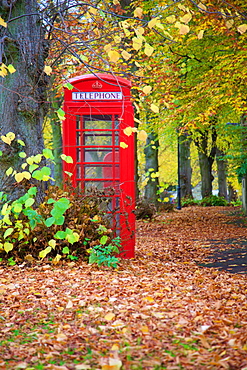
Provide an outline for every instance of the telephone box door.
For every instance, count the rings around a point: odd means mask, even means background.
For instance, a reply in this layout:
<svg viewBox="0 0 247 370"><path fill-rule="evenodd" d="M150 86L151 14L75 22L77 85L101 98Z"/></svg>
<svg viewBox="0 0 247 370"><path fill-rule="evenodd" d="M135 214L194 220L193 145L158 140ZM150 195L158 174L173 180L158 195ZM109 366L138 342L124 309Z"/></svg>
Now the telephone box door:
<svg viewBox="0 0 247 370"><path fill-rule="evenodd" d="M93 75L87 75L80 78L71 79L70 82L74 87L73 91L65 90L65 101L64 108L66 116L63 127L63 150L65 154L71 156L74 164L65 164L64 171L72 172L72 185L87 192L95 188L102 191L109 196L108 211L112 229L121 237L122 251L121 256L125 258L134 258L135 232L135 217L134 213L135 203L135 178L134 169L135 155L133 134L128 136L124 132L125 127L133 127L133 109L130 99L130 85L128 81L120 79L112 81L113 77L101 73L100 80ZM93 86L102 86L100 90L94 90ZM77 98L82 98L73 100L73 96ZM99 95L101 99L96 99Z"/></svg>

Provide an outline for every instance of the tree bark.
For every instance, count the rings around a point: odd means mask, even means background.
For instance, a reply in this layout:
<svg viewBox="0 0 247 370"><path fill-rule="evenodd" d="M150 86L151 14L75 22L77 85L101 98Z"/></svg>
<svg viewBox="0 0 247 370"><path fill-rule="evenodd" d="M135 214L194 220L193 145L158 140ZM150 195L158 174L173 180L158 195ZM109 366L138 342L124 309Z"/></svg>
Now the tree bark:
<svg viewBox="0 0 247 370"><path fill-rule="evenodd" d="M217 148L216 151L217 172L218 178L218 190L219 188L218 196L223 197L226 199L228 198L227 189L227 162L224 158L223 160L224 152Z"/></svg>
<svg viewBox="0 0 247 370"><path fill-rule="evenodd" d="M42 152L43 146L43 139L42 132L44 116L46 112L46 102L45 91L48 80L44 72L44 64L47 54L47 46L45 43L44 34L40 17L38 5L36 0L16 0L9 8L5 8L2 16L5 20L10 19L7 28L1 27L0 34L0 38L2 49L0 49L2 62L7 65L12 64L17 71L11 74L9 72L5 78L0 78L0 126L1 134L5 135L9 132L14 132L17 138L25 142L24 150L28 156ZM0 141L0 149L3 154L0 158L0 190L12 194L12 197L19 196L19 188L14 186L14 177L6 178L5 171L11 166L19 172L21 171L20 165L21 161L18 153L20 149L16 140L9 145ZM3 5L3 0L0 0L0 6Z"/></svg>
<svg viewBox="0 0 247 370"><path fill-rule="evenodd" d="M202 132L199 138L194 141L198 149L199 162L201 178L202 187L201 192L202 194L202 198L212 195L212 183L214 179L212 172L212 168L216 153L216 146L217 134L216 130L213 125L211 128L211 150L208 149L209 144L208 142L209 136L209 132L206 130Z"/></svg>
<svg viewBox="0 0 247 370"><path fill-rule="evenodd" d="M192 199L192 192L191 181L192 171L190 157L190 150L191 138L186 134L179 136L180 154L180 174L181 192L181 196L182 198L187 197L191 197Z"/></svg>
<svg viewBox="0 0 247 370"><path fill-rule="evenodd" d="M149 176L147 184L145 187L145 191L144 195L145 199L155 204L157 203L157 196L158 186L159 184L158 177L152 177L152 174L158 173L159 168L158 161L158 153L159 143L156 132L151 132L148 136L146 143L145 150L144 148L145 158L145 173L149 173Z"/></svg>

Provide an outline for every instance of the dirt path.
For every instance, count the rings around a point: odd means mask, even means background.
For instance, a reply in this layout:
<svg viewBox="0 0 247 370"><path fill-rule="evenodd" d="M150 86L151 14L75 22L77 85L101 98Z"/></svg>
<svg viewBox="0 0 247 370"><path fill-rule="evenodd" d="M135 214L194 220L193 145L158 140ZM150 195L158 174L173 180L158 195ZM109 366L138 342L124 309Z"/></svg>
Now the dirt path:
<svg viewBox="0 0 247 370"><path fill-rule="evenodd" d="M240 245L246 238L247 228L243 227L241 219L229 208L201 208L197 207L160 215L152 222L138 221L137 240L137 251L135 259L121 262L119 269L115 270L88 265L84 263L54 266L48 265L34 265L28 268L18 266L8 267L0 266L0 369L12 369L41 370L45 369L64 370L73 369L132 370L163 370L193 370L214 369L247 370L247 283L245 274L198 266L198 263L203 263L215 247L223 250L230 247L229 240L238 240ZM211 246L213 240L218 243Z"/></svg>

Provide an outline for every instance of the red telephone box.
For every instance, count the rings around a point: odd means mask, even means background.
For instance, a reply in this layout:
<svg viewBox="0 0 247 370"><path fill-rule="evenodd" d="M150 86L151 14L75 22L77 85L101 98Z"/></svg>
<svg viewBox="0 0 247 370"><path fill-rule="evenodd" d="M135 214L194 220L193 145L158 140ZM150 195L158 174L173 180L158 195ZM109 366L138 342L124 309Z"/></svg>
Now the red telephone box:
<svg viewBox="0 0 247 370"><path fill-rule="evenodd" d="M63 125L63 153L73 158L73 164L64 164L64 171L72 172L72 185L86 191L95 188L103 190L111 189L110 202L110 209L112 228L121 239L122 247L121 256L125 258L133 258L135 241L135 173L134 169L135 155L133 134L128 136L124 132L125 127L134 127L134 115L130 92L131 84L128 80L112 75L100 73L80 76L70 79L69 83L73 86L72 90L65 88L64 95L64 103L65 119Z"/></svg>

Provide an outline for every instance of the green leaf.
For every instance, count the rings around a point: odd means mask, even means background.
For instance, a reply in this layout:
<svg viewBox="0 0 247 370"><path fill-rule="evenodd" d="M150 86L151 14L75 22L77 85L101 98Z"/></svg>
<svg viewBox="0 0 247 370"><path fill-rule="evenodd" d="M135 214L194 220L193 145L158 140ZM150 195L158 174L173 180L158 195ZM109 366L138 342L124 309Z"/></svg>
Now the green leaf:
<svg viewBox="0 0 247 370"><path fill-rule="evenodd" d="M25 206L26 208L30 207L34 204L35 200L32 198L28 198L25 202Z"/></svg>
<svg viewBox="0 0 247 370"><path fill-rule="evenodd" d="M19 145L20 144L21 146L25 146L25 144L22 140L18 139L17 141Z"/></svg>
<svg viewBox="0 0 247 370"><path fill-rule="evenodd" d="M61 108L56 111L56 112L58 116L59 119L61 120L65 120L66 119L65 116L65 111L64 113L63 108L62 110Z"/></svg>
<svg viewBox="0 0 247 370"><path fill-rule="evenodd" d="M57 201L53 200L55 199L49 198L47 202L47 204L55 203Z"/></svg>
<svg viewBox="0 0 247 370"><path fill-rule="evenodd" d="M57 225L63 225L65 218L66 217L62 216L58 218L55 218L54 224Z"/></svg>
<svg viewBox="0 0 247 370"><path fill-rule="evenodd" d="M70 244L72 244L78 241L80 237L78 233L74 232L70 235L67 235L66 238Z"/></svg>
<svg viewBox="0 0 247 370"><path fill-rule="evenodd" d="M55 218L54 217L49 217L46 221L45 219L45 224L48 228L49 227L55 223Z"/></svg>
<svg viewBox="0 0 247 370"><path fill-rule="evenodd" d="M21 203L17 203L13 205L13 211L16 213L20 213L22 210L22 204Z"/></svg>
<svg viewBox="0 0 247 370"><path fill-rule="evenodd" d="M27 156L25 152L20 152L19 155L20 158L26 158L26 156Z"/></svg>
<svg viewBox="0 0 247 370"><path fill-rule="evenodd" d="M71 90L75 87L70 83L69 82L65 84L64 83L64 87L70 90Z"/></svg>
<svg viewBox="0 0 247 370"><path fill-rule="evenodd" d="M62 250L62 253L67 254L71 253L70 252L70 251L68 247L64 247Z"/></svg>
<svg viewBox="0 0 247 370"><path fill-rule="evenodd" d="M0 149L0 156L2 156L2 151Z"/></svg>
<svg viewBox="0 0 247 370"><path fill-rule="evenodd" d="M66 232L64 231L58 231L54 236L55 238L60 239L65 239L66 237Z"/></svg>
<svg viewBox="0 0 247 370"><path fill-rule="evenodd" d="M32 187L27 191L29 192L27 192L30 196L38 194L37 193L37 187Z"/></svg>
<svg viewBox="0 0 247 370"><path fill-rule="evenodd" d="M48 148L44 148L46 149L43 149L43 155L45 158L53 160L54 158L54 156L52 150Z"/></svg>
<svg viewBox="0 0 247 370"><path fill-rule="evenodd" d="M14 228L9 228L5 231L4 235L4 239L5 239L10 235L11 235L14 230Z"/></svg>
<svg viewBox="0 0 247 370"><path fill-rule="evenodd" d="M39 167L37 164L31 164L29 167L29 172L31 172L31 173Z"/></svg>
<svg viewBox="0 0 247 370"><path fill-rule="evenodd" d="M65 154L61 154L61 159L63 160L67 163L73 163L73 160L71 156L66 156Z"/></svg>
<svg viewBox="0 0 247 370"><path fill-rule="evenodd" d="M108 239L108 236L104 235L100 238L100 243L101 245L105 245Z"/></svg>

